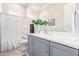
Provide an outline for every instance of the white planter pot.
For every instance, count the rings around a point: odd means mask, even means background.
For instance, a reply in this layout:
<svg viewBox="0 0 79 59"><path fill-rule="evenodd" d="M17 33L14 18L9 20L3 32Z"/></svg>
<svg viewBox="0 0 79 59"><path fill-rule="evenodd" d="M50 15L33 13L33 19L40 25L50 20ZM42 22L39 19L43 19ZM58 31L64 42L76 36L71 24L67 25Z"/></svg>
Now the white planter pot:
<svg viewBox="0 0 79 59"><path fill-rule="evenodd" d="M38 29L37 25L34 25L34 32L36 33Z"/></svg>
<svg viewBox="0 0 79 59"><path fill-rule="evenodd" d="M42 25L34 25L35 33L36 33L40 32L42 27L40 26Z"/></svg>

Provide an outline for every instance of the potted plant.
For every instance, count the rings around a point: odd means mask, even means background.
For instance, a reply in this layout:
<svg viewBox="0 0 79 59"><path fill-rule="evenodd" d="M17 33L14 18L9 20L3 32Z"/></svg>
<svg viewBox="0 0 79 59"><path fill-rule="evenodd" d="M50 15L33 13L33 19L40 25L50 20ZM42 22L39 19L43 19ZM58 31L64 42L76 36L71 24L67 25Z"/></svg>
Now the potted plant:
<svg viewBox="0 0 79 59"><path fill-rule="evenodd" d="M32 22L34 25L34 32L37 32L38 28L38 23L39 25L38 20L32 20Z"/></svg>
<svg viewBox="0 0 79 59"><path fill-rule="evenodd" d="M37 19L36 20L32 20L33 24L35 24L35 32L38 30L39 33L42 29L42 26L45 25L45 26L49 23L48 22L47 20ZM45 28L46 27L44 27L44 28Z"/></svg>
<svg viewBox="0 0 79 59"><path fill-rule="evenodd" d="M46 20L44 20L43 23L43 27L44 29L43 30L45 31L45 35L47 33L46 29L47 23L48 25L48 21Z"/></svg>

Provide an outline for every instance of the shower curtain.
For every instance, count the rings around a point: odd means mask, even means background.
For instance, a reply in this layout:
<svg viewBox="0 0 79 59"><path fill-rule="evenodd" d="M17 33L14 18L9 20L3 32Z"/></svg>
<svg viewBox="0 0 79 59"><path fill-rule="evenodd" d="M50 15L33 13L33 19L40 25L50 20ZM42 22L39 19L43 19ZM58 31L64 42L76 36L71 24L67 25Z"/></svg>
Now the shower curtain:
<svg viewBox="0 0 79 59"><path fill-rule="evenodd" d="M2 13L0 15L0 31L1 29L0 33L1 31L0 36L1 34L0 38L1 36L0 42L1 40L0 44L1 42L1 49L0 49L2 52L5 51L10 50L17 47L18 40L17 39L17 26L16 19L17 17L13 15Z"/></svg>
<svg viewBox="0 0 79 59"><path fill-rule="evenodd" d="M79 33L79 4L77 2L75 10L75 24L76 32Z"/></svg>
<svg viewBox="0 0 79 59"><path fill-rule="evenodd" d="M64 8L64 31L69 32L75 32L76 31L75 26L76 26L75 23L75 12L76 4L74 3L69 3L65 5Z"/></svg>
<svg viewBox="0 0 79 59"><path fill-rule="evenodd" d="M70 7L71 7L70 11L71 9L71 18L70 16L71 20L72 32L77 33L79 33L79 3L73 3L73 5L72 3Z"/></svg>
<svg viewBox="0 0 79 59"><path fill-rule="evenodd" d="M65 10L64 15L64 30L68 32L79 33L79 4L77 3L68 3L70 4L65 5L65 9L63 10Z"/></svg>

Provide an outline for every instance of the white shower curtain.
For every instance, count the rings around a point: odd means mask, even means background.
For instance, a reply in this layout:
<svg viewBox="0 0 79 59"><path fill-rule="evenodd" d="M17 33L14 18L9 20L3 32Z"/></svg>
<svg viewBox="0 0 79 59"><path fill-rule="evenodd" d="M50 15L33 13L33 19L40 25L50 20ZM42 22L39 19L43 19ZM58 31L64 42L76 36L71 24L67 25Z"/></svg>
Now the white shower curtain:
<svg viewBox="0 0 79 59"><path fill-rule="evenodd" d="M70 4L66 4L64 8L64 30L68 32L75 32L75 21L74 23L75 19L75 13L74 15L75 11L75 8L76 4L74 3L68 3Z"/></svg>
<svg viewBox="0 0 79 59"><path fill-rule="evenodd" d="M1 34L1 40L0 38L1 42L1 50L0 48L1 51L5 51L10 50L17 47L18 40L17 39L17 29L16 16L8 14L2 13L4 14L1 13L0 16L1 17L0 20L1 25L0 23L1 28L0 26L1 31L0 36Z"/></svg>
<svg viewBox="0 0 79 59"><path fill-rule="evenodd" d="M76 27L76 32L79 33L79 4L77 2L75 10L76 11L75 20L75 27L76 25L75 29Z"/></svg>
<svg viewBox="0 0 79 59"><path fill-rule="evenodd" d="M78 2L77 4L75 3L70 3L66 5L65 4L65 8L64 17L65 15L64 20L64 30L70 32L76 33L79 32L79 11Z"/></svg>

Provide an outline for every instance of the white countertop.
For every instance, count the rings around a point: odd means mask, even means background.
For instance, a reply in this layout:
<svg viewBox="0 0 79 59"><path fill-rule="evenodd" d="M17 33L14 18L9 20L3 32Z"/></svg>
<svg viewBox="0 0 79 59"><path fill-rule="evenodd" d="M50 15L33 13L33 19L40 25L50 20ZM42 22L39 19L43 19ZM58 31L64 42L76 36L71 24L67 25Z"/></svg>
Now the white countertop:
<svg viewBox="0 0 79 59"><path fill-rule="evenodd" d="M54 34L48 34L40 33L28 34L34 36L45 39L45 40L49 40L55 42L65 45L78 49L79 49L79 34L77 33L72 33L60 32L54 32Z"/></svg>

